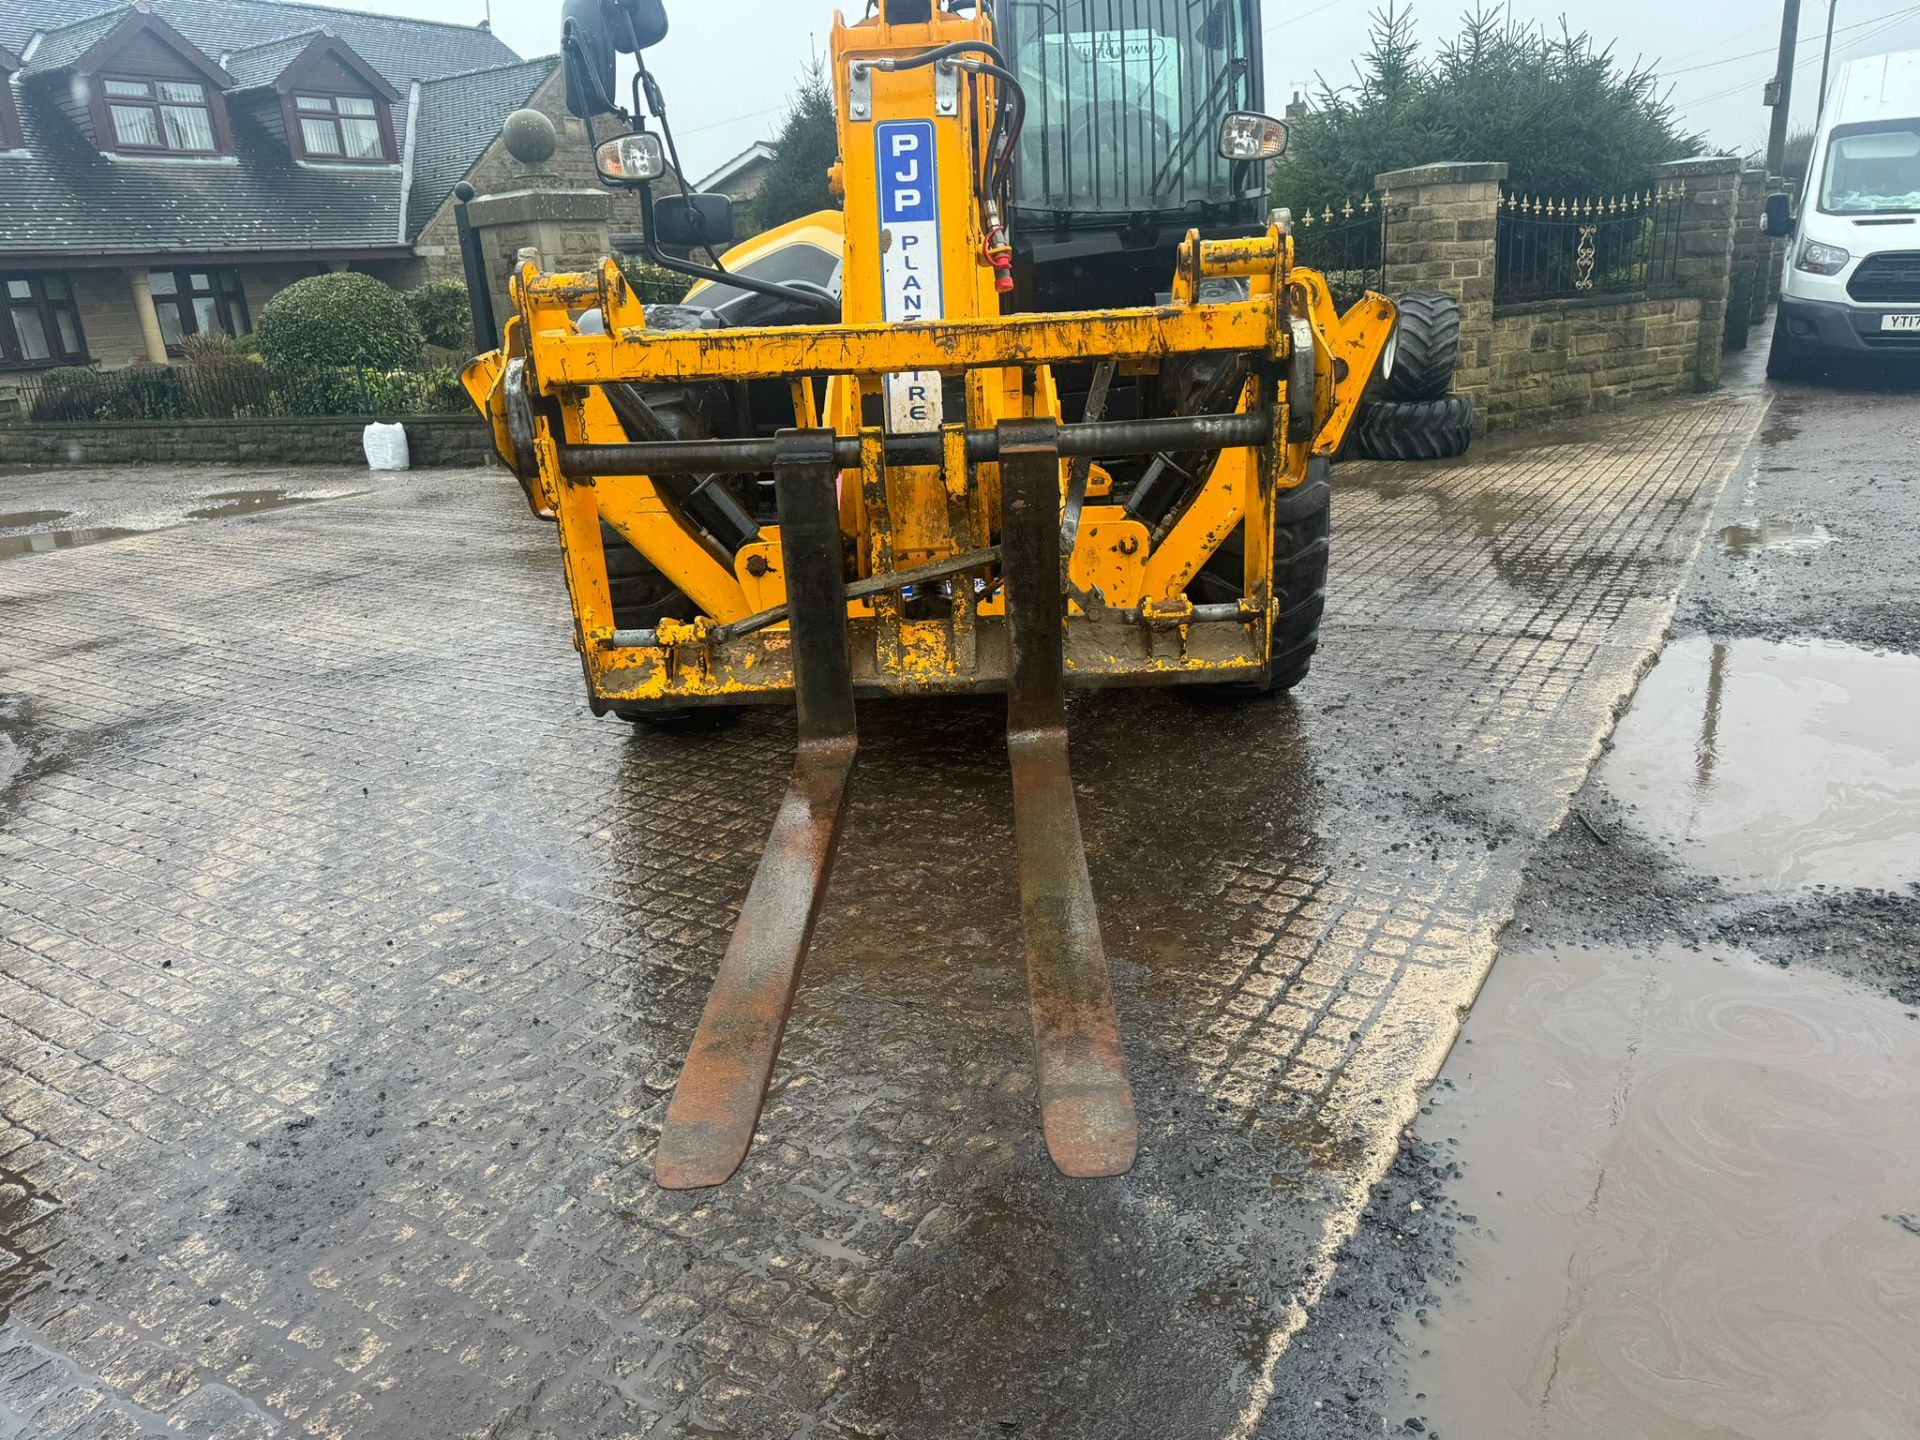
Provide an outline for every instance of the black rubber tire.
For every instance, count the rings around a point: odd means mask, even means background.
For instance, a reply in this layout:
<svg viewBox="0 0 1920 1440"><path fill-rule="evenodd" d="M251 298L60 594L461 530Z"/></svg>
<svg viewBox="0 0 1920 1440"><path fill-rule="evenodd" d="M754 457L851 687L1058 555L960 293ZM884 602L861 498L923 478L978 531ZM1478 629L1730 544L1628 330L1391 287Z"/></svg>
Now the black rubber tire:
<svg viewBox="0 0 1920 1440"><path fill-rule="evenodd" d="M1467 453L1473 439L1474 417L1472 402L1461 396L1448 396L1441 399L1415 403L1363 402L1347 437L1346 450L1356 457L1387 461L1431 461L1452 458Z"/></svg>
<svg viewBox="0 0 1920 1440"><path fill-rule="evenodd" d="M1807 355L1795 349L1780 320L1776 318L1766 365L1766 375L1771 381L1782 382L1804 381L1810 377L1814 368Z"/></svg>
<svg viewBox="0 0 1920 1440"><path fill-rule="evenodd" d="M1311 460L1306 480L1295 490L1280 493L1276 500L1273 581L1275 594L1282 602L1273 637L1270 689L1288 692L1307 678L1320 638L1330 554L1331 492L1330 481L1331 465L1325 459Z"/></svg>
<svg viewBox="0 0 1920 1440"><path fill-rule="evenodd" d="M1462 320L1459 302L1450 296L1429 292L1412 292L1395 298L1399 314L1397 329L1397 351L1393 371L1382 380L1381 398L1391 402L1416 403L1441 399L1449 394L1460 355Z"/></svg>
<svg viewBox="0 0 1920 1440"><path fill-rule="evenodd" d="M1310 460L1307 477L1296 489L1280 492L1275 501L1273 590L1282 605L1273 636L1270 681L1266 692L1244 685L1194 687L1195 697L1242 698L1252 694L1290 691L1306 679L1319 644L1330 555L1331 465L1323 456ZM1239 531L1216 553L1188 593L1198 603L1221 603L1240 597L1245 532Z"/></svg>

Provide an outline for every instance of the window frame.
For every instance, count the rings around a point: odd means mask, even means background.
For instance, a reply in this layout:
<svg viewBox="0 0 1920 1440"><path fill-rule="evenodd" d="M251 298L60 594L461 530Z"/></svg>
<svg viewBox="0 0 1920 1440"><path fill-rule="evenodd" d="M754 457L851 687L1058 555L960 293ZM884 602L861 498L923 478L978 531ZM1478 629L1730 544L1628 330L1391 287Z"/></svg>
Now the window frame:
<svg viewBox="0 0 1920 1440"><path fill-rule="evenodd" d="M370 92L296 87L287 92L285 100L289 141L297 158L315 163L378 166L398 163L390 106L378 95ZM357 157L346 153L344 125L350 120L371 120L377 131L379 154L368 157ZM308 145L305 126L308 120L329 124L340 145L339 153L316 151ZM373 112L364 116L347 115L340 110L340 102L350 100L368 102ZM303 108L303 102L325 102L328 107L325 111Z"/></svg>
<svg viewBox="0 0 1920 1440"><path fill-rule="evenodd" d="M218 157L230 153L214 97L219 92L203 78L190 79L132 72L113 73L104 71L95 76L100 114L105 123L101 138L117 153L147 156L176 156L186 158ZM211 148L187 149L166 144L166 109L200 109L205 115ZM161 144L149 145L126 141L120 134L114 112L122 108L149 111ZM200 90L199 103L162 99L159 87L166 85L191 85ZM109 87L116 84L146 86L146 97L111 94Z"/></svg>
<svg viewBox="0 0 1920 1440"><path fill-rule="evenodd" d="M394 131L391 112L376 95L362 90L303 90L297 88L286 95L291 134L298 136L298 152L301 158L329 165L392 165L394 161ZM379 152L373 156L348 156L347 121L371 121ZM341 149L331 154L307 145L307 121L329 125ZM341 100L365 100L372 108L367 115L349 115L340 106ZM306 109L307 102L324 102L326 109Z"/></svg>
<svg viewBox="0 0 1920 1440"><path fill-rule="evenodd" d="M163 309L170 308L175 312L180 339L166 341L169 354L180 353L184 340L213 332L202 329L193 301L212 298L221 334L237 339L252 332L251 314L244 287L244 277L238 267L211 265L148 267L146 281L157 318ZM156 293L151 286L155 275L171 276L175 287L171 293ZM207 275L209 284L205 290L194 288L191 278L197 274ZM235 306L245 326L235 326Z"/></svg>
<svg viewBox="0 0 1920 1440"><path fill-rule="evenodd" d="M47 369L59 366L91 364L77 290L70 271L0 271L0 371ZM27 359L13 316L14 308L30 304L38 311L41 326L49 346L49 357L42 359ZM71 351L65 344L57 317L62 310L69 312L79 349ZM48 296L45 281L57 280L67 289L64 300ZM11 286L23 282L29 284L33 292L25 301L13 298Z"/></svg>

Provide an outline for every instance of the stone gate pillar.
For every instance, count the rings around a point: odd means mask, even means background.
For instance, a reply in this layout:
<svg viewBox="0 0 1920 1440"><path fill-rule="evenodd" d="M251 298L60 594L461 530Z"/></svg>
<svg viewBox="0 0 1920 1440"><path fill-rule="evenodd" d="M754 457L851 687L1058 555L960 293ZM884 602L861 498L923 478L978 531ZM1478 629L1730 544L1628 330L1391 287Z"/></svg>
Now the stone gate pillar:
<svg viewBox="0 0 1920 1440"><path fill-rule="evenodd" d="M1743 162L1732 155L1674 162L1657 167L1653 173L1656 185L1683 185L1674 283L1701 301L1697 381L1700 389L1709 390L1719 387L1734 269L1736 230Z"/></svg>
<svg viewBox="0 0 1920 1440"><path fill-rule="evenodd" d="M507 117L501 137L513 162L512 189L476 198L468 203L467 217L479 240L491 289L496 324L503 328L512 308L508 280L523 249L535 252L547 270L591 270L610 252L611 195L603 189L579 189L549 167L560 142L552 120L536 110L520 110Z"/></svg>
<svg viewBox="0 0 1920 1440"><path fill-rule="evenodd" d="M1509 172L1503 162L1446 162L1390 172L1374 179L1385 206L1384 282L1388 295L1417 290L1446 294L1459 300L1462 311L1462 350L1454 390L1472 399L1483 422L1493 366L1493 317L1497 228L1502 184Z"/></svg>

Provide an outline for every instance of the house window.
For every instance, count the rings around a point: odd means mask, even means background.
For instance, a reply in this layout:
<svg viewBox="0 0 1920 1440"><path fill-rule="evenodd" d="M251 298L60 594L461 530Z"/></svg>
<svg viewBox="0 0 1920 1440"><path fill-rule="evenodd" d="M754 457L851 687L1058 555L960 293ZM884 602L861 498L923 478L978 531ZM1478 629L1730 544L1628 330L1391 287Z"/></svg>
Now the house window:
<svg viewBox="0 0 1920 1440"><path fill-rule="evenodd" d="M207 88L199 82L105 77L102 82L116 143L123 150L210 154L218 151Z"/></svg>
<svg viewBox="0 0 1920 1440"><path fill-rule="evenodd" d="M85 362L88 357L78 309L69 277L62 274L0 275L0 366L25 366Z"/></svg>
<svg viewBox="0 0 1920 1440"><path fill-rule="evenodd" d="M148 282L163 338L170 349L180 346L187 337L199 335L223 335L235 337L250 333L252 325L239 270L234 269L149 270Z"/></svg>
<svg viewBox="0 0 1920 1440"><path fill-rule="evenodd" d="M375 98L364 96L300 95L294 97L303 146L308 157L342 159L352 161L382 161L388 158Z"/></svg>

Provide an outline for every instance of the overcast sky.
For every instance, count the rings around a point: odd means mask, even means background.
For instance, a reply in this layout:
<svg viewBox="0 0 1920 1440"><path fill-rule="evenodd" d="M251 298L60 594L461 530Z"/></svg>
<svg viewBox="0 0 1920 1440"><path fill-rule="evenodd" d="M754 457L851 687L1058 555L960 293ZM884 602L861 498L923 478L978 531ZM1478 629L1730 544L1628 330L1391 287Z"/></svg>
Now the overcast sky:
<svg viewBox="0 0 1920 1440"><path fill-rule="evenodd" d="M673 31L654 58L689 172L702 176L776 127L796 75L825 43L834 0L667 0ZM1761 87L1772 71L1781 20L1781 0L1515 0L1513 14L1554 24L1563 13L1575 30L1587 30L1622 56L1656 59L1683 119L1721 148L1743 152L1764 148L1768 113L1761 105ZM1311 88L1317 75L1344 83L1365 43L1370 2L1356 0L1265 0L1269 105L1277 110L1296 88ZM1920 5L1890 0L1838 0L1837 57L1920 46ZM561 0L490 0L495 32L524 56L550 53L557 48ZM1796 74L1795 120L1813 117L1827 0L1803 0L1801 66ZM352 8L471 23L487 14L488 0L334 0ZM1421 35L1428 41L1451 32L1466 0L1412 0ZM863 0L839 0L850 13L864 9Z"/></svg>

